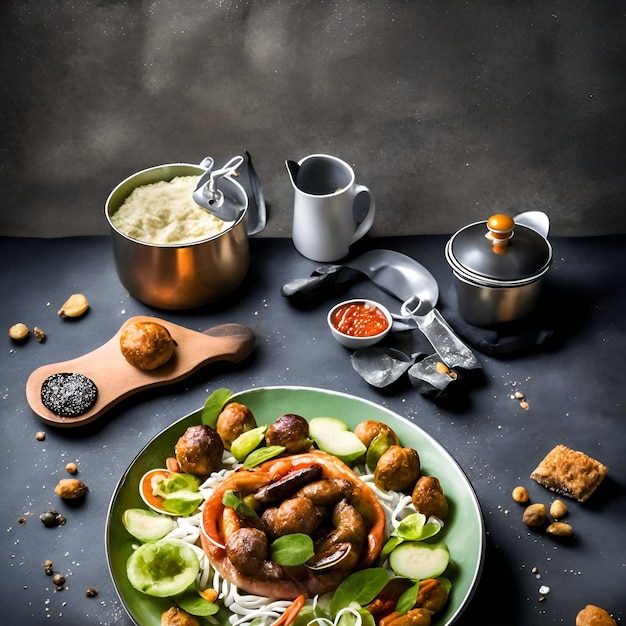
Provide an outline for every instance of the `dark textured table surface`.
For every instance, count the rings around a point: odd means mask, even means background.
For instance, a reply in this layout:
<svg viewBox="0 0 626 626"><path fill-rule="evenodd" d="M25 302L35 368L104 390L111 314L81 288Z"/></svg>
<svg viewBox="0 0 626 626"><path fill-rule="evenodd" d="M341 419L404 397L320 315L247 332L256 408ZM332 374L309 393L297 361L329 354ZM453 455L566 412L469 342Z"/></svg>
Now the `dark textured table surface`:
<svg viewBox="0 0 626 626"><path fill-rule="evenodd" d="M503 357L480 355L484 376L450 399L435 401L422 395L405 380L384 392L369 386L351 367L349 353L331 338L324 319L331 301L309 310L296 309L280 295L280 286L294 277L308 276L318 265L299 256L288 239L252 240L252 266L244 285L225 301L199 312L166 312L150 309L129 296L117 279L108 237L57 239L0 239L1 328L20 322L43 329L47 340L16 345L5 335L1 364L2 498L1 602L4 624L131 624L109 576L104 543L105 520L110 499L122 474L142 447L167 425L201 406L212 389L225 386L235 391L265 386L298 385L341 391L377 402L416 423L445 447L463 468L476 491L486 523L486 553L482 577L473 599L457 623L461 626L574 624L576 614L586 603L602 606L623 623L626 574L625 426L626 290L622 272L626 264L626 235L594 238L554 238L554 263L544 285L541 315L554 334L546 346ZM240 364L213 363L179 384L132 396L94 424L80 429L57 429L42 422L27 405L24 390L29 374L39 366L88 353L112 337L127 318L139 314L157 315L198 331L228 321L251 326L258 340L253 355ZM518 484L526 485L534 501L552 502L554 495L528 479L540 459L558 442L587 453L609 466L608 477L588 502L566 500L575 538L564 542L528 528L521 521L522 508L511 499L511 490ZM452 280L443 256L444 236L372 239L360 247L391 248L410 255L430 269L441 285L440 310L454 319ZM90 492L80 506L70 507L52 493L68 462L75 462ZM55 313L68 295L83 291L92 305L86 317L72 321L60 319ZM372 296L395 308L399 304L369 282L352 285L345 296ZM64 526L46 529L37 517L52 506L68 518ZM46 558L66 577L66 587L59 592L43 571ZM512 394L522 392L530 407L525 411ZM95 598L86 597L88 587L99 591ZM35 439L39 430L45 431L45 441Z"/></svg>

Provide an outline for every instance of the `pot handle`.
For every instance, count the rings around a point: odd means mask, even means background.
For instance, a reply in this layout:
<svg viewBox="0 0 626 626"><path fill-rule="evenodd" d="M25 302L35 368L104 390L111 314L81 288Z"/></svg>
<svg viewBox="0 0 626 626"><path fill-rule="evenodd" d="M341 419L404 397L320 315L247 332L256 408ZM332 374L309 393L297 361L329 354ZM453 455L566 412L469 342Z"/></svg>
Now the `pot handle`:
<svg viewBox="0 0 626 626"><path fill-rule="evenodd" d="M540 234L546 239L547 239L549 231L549 217L543 211L527 211L521 213L514 217L515 224L520 224L534 230Z"/></svg>

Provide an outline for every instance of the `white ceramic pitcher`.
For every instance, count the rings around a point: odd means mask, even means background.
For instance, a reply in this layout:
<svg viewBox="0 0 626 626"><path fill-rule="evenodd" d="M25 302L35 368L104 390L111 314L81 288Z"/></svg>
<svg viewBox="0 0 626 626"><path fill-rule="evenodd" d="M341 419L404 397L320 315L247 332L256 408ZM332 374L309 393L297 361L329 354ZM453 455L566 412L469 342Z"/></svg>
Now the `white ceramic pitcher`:
<svg viewBox="0 0 626 626"><path fill-rule="evenodd" d="M340 260L348 254L350 245L364 236L372 226L375 214L375 202L368 187L356 184L354 171L347 163L336 157L323 154L314 154L302 158L297 164L293 161L285 161L294 190L294 208L292 236L295 247L303 256L318 262L332 262ZM355 215L355 201L358 195L363 193L369 196L369 208L364 218L357 222Z"/></svg>

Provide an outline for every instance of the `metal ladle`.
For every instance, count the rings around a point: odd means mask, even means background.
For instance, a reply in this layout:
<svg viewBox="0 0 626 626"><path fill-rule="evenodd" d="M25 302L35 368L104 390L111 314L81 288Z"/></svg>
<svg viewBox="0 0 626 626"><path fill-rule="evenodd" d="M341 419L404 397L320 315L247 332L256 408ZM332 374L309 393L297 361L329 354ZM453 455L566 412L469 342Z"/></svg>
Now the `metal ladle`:
<svg viewBox="0 0 626 626"><path fill-rule="evenodd" d="M206 173L201 177L196 188L193 192L193 198L196 203L223 221L228 222L233 222L238 220L244 210L244 207L228 200L217 186L217 179L233 174L244 162L244 157L240 156L235 156L228 161L222 168L215 170L208 168Z"/></svg>

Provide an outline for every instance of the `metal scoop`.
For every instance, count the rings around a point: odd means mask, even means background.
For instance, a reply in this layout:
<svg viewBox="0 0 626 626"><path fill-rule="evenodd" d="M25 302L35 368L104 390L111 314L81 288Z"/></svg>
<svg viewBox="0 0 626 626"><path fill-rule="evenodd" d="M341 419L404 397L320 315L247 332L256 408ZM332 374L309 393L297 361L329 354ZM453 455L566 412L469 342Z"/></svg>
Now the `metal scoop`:
<svg viewBox="0 0 626 626"><path fill-rule="evenodd" d="M217 186L218 179L232 174L241 166L244 161L244 157L240 156L236 156L231 159L220 169L213 170L209 167L206 172L200 179L196 188L193 192L193 198L196 203L223 221L228 222L232 222L238 220L245 208L236 202L231 202Z"/></svg>
<svg viewBox="0 0 626 626"><path fill-rule="evenodd" d="M402 319L415 323L431 344L441 359L449 368L460 367L467 369L479 368L480 364L472 351L455 333L435 307L439 297L439 290L437 281L427 269L412 258L392 250L371 250L346 265L351 268L356 269L367 275L372 282L388 293L402 300L401 313Z"/></svg>

